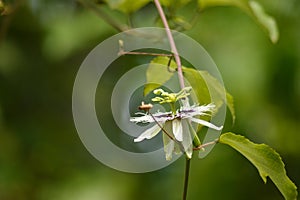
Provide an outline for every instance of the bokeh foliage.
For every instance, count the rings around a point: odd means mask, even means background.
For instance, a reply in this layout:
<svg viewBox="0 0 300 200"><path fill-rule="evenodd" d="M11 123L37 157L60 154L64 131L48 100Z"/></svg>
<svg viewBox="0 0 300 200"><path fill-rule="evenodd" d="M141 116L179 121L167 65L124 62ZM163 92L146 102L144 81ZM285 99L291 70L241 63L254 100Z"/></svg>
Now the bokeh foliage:
<svg viewBox="0 0 300 200"><path fill-rule="evenodd" d="M43 0L20 1L2 1L10 5L9 10L0 17L0 196L1 200L28 200L106 199L161 199L163 193L165 199L179 199L182 186L183 160L181 160L160 171L144 174L126 174L107 168L92 157L83 146L76 132L72 119L71 100L73 82L80 64L91 49L103 40L117 32L91 9L73 1ZM280 31L280 38L277 44L273 45L250 17L234 7L223 7L211 8L200 14L192 28L184 32L202 44L212 56L221 71L227 89L235 98L237 120L232 128L230 116L225 128L238 133L251 133L246 136L257 143L266 143L278 151L283 158L289 176L299 188L300 182L300 137L299 133L300 107L300 20L300 3L296 1L258 1L276 18ZM269 181L265 186L257 174L256 169L241 156L229 148L217 145L206 159L193 161L189 195L189 199L251 199L273 200L282 199L274 185ZM151 3L136 13L124 14L118 11L112 11L106 6L101 7L101 11L122 23L128 23L137 27L159 25L155 8ZM174 26L183 19L192 19L196 5L188 4L180 9L174 21ZM105 81L108 85L114 83L114 75L127 70L126 65L114 69ZM123 58L128 64L145 63L148 58L131 58Z"/></svg>

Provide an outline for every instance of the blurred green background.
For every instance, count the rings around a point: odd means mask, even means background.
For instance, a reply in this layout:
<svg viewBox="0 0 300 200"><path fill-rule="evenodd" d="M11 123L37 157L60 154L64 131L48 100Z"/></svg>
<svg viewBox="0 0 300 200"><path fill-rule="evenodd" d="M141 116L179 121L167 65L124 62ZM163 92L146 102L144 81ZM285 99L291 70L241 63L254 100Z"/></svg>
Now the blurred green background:
<svg viewBox="0 0 300 200"><path fill-rule="evenodd" d="M169 200L180 199L183 181L184 160L180 159L168 167L159 171L143 174L129 174L116 171L105 166L91 156L80 141L73 123L72 112L72 88L76 73L87 54L99 43L117 32L91 10L74 1L18 0L8 2L11 11L0 17L0 200L105 200L162 199ZM287 173L298 187L300 183L300 15L300 1L265 0L261 2L269 13L276 17L280 31L280 41L274 45L252 19L236 8L228 7L212 8L202 13L194 27L185 33L203 45L213 58L222 74L227 89L235 98L237 120L233 128L228 121L226 129L245 135L255 142L268 144L280 153L286 165ZM188 199L224 200L247 199L274 200L283 198L270 179L265 185L252 165L238 153L225 146L218 145L204 160L193 159ZM133 15L132 20L137 27L158 25L151 22L158 16L152 4ZM121 14L104 7L104 12L122 22L127 21ZM182 9L180 14L189 17L194 9L194 4ZM138 62L132 58L131 63Z"/></svg>

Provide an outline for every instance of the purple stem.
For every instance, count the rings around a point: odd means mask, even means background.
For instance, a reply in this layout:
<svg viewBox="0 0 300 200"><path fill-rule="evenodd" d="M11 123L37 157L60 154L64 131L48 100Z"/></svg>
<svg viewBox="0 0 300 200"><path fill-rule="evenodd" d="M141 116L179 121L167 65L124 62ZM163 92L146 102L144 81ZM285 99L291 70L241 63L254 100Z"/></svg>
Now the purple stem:
<svg viewBox="0 0 300 200"><path fill-rule="evenodd" d="M166 18L163 10L159 1L160 0L154 0L155 6L156 4L157 9L162 21L165 28L168 39L170 44L171 50L174 55L175 61L177 65L178 76L181 89L182 89L185 87L183 73L182 74L182 69L180 57L177 50L174 40Z"/></svg>

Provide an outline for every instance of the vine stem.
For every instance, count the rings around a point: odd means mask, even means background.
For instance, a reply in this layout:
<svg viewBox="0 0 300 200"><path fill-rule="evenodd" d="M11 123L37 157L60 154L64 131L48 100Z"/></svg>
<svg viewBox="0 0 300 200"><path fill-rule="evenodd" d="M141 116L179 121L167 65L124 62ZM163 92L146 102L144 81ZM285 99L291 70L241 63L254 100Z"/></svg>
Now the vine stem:
<svg viewBox="0 0 300 200"><path fill-rule="evenodd" d="M131 52L121 51L117 54L121 56L124 55L138 55L153 56L162 56L169 57L173 57L173 54L170 54L156 53L140 52Z"/></svg>
<svg viewBox="0 0 300 200"><path fill-rule="evenodd" d="M188 185L189 179L190 163L191 159L187 158L186 159L185 172L184 183L183 198L183 200L186 200L187 199Z"/></svg>
<svg viewBox="0 0 300 200"><path fill-rule="evenodd" d="M82 4L84 6L92 10L93 11L107 23L120 32L125 31L129 29L126 25L120 24L109 16L99 7L95 5L96 4L89 0L78 0L78 2Z"/></svg>
<svg viewBox="0 0 300 200"><path fill-rule="evenodd" d="M203 149L207 146L215 144L220 140L218 139L215 140L204 144L203 144L195 148L193 148L194 151L198 150L202 150Z"/></svg>
<svg viewBox="0 0 300 200"><path fill-rule="evenodd" d="M164 26L170 44L171 50L172 54L173 53L177 68L178 77L181 89L185 88L184 80L181 63L180 57L178 51L172 34L167 21L165 14L159 1L160 0L154 0L154 2L157 8L159 14ZM183 199L184 200L186 200L187 196L188 186L189 175L190 167L190 159L188 158L186 158L185 175L184 180Z"/></svg>
<svg viewBox="0 0 300 200"><path fill-rule="evenodd" d="M174 58L177 65L178 76L180 84L181 89L183 89L185 87L183 73L182 74L182 69L180 57L178 53L178 51L173 37L170 29L165 15L161 5L159 1L160 0L154 0L154 2L156 6L161 19L165 28L166 32L171 48L172 53L174 54Z"/></svg>

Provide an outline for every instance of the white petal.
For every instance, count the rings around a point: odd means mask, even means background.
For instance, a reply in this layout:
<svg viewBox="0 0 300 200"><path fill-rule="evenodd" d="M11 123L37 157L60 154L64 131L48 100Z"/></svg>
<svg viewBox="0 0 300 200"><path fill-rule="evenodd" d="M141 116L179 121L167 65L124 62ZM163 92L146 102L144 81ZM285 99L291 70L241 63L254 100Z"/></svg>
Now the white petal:
<svg viewBox="0 0 300 200"><path fill-rule="evenodd" d="M182 153L181 149L180 149L179 145L174 142L175 143L173 153L175 153L177 155Z"/></svg>
<svg viewBox="0 0 300 200"><path fill-rule="evenodd" d="M154 114L153 113L151 117L151 115L138 112L139 113L135 113L143 116L136 117L132 117L130 118L130 122L141 123L149 123L156 122L163 123L168 120L172 120L174 116L170 115L172 113L168 112L158 112ZM153 118L154 116L155 120Z"/></svg>
<svg viewBox="0 0 300 200"><path fill-rule="evenodd" d="M172 154L174 150L175 146L175 142L165 133L163 133L163 138L164 148L166 159L167 160L171 160L172 158ZM164 130L167 132L168 132L169 135L173 137L172 130L172 123L171 121L167 121L164 126Z"/></svg>
<svg viewBox="0 0 300 200"><path fill-rule="evenodd" d="M216 130L220 130L224 127L222 126L218 127L211 123L201 119L191 118L190 117L191 121L192 121L205 126Z"/></svg>
<svg viewBox="0 0 300 200"><path fill-rule="evenodd" d="M176 119L172 120L172 127L173 133L176 139L177 140L181 142L182 140L183 142L183 133L181 121L180 119Z"/></svg>
<svg viewBox="0 0 300 200"><path fill-rule="evenodd" d="M182 120L183 135L183 139L182 144L184 148L185 152L187 156L187 157L191 159L192 158L193 148L193 143L190 131L190 128L188 122L189 124L188 120Z"/></svg>
<svg viewBox="0 0 300 200"><path fill-rule="evenodd" d="M215 109L215 105L211 103L211 104L199 106L194 105L189 107L183 107L180 109L181 111L180 115L184 118L192 117L194 116L201 115L199 116L206 115L211 115L211 114L214 110Z"/></svg>
<svg viewBox="0 0 300 200"><path fill-rule="evenodd" d="M139 137L134 139L134 142L139 142L145 139L150 139L157 135L160 131L161 129L158 125L157 123L156 125L155 125L152 127L143 132Z"/></svg>
<svg viewBox="0 0 300 200"><path fill-rule="evenodd" d="M196 111L200 113L211 112L214 110L215 110L216 106L212 103L211 103L207 105L197 106L195 107Z"/></svg>
<svg viewBox="0 0 300 200"><path fill-rule="evenodd" d="M149 115L142 115L144 116L136 117L132 117L130 118L130 122L141 123L149 123L154 122L153 118Z"/></svg>
<svg viewBox="0 0 300 200"><path fill-rule="evenodd" d="M181 100L183 107L184 108L189 108L190 106L188 99L189 98L186 98Z"/></svg>
<svg viewBox="0 0 300 200"><path fill-rule="evenodd" d="M164 148L166 160L168 160L168 161L172 159L172 154L174 150L175 144L175 142L169 138L166 134L163 134L164 146Z"/></svg>

